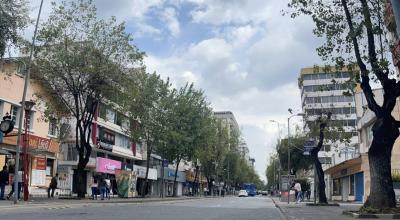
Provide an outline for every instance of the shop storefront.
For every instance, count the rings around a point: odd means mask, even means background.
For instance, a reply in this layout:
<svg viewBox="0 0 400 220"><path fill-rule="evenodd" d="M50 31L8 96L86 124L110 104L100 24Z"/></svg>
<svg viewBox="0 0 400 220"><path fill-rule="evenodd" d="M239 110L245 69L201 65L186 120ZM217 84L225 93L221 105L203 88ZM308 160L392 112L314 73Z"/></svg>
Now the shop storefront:
<svg viewBox="0 0 400 220"><path fill-rule="evenodd" d="M20 166L20 170L23 171L24 165L27 162L28 164L28 181L29 191L31 195L46 194L46 190L52 178L57 171L57 155L59 151L59 143L53 139L41 137L31 134L30 133L28 140L29 140L27 161L24 160L23 152L23 148L21 149ZM15 164L17 136L13 136L3 137L1 145L1 149L8 152L7 154L0 155L0 167L7 166L11 175L15 172ZM22 135L22 141L26 138Z"/></svg>
<svg viewBox="0 0 400 220"><path fill-rule="evenodd" d="M156 184L157 178L157 169L151 168L149 168L148 177L148 184L146 189L145 190L145 195L154 195L158 192L157 187L157 182ZM133 171L136 173L137 177L136 192L137 190L138 195L141 195L141 191L143 186L144 183L145 185L146 167L137 165L133 165Z"/></svg>
<svg viewBox="0 0 400 220"><path fill-rule="evenodd" d="M364 173L362 169L362 158L360 157L354 159L348 160L326 170L324 173L331 176L331 195L332 200L343 201L353 201L364 202Z"/></svg>
<svg viewBox="0 0 400 220"><path fill-rule="evenodd" d="M161 172L159 172L158 179L164 179L164 192L165 196L173 196L173 185L175 177L175 170L170 168L165 167L164 170L164 175L163 177ZM183 185L186 181L186 173L181 171L178 171L176 179L177 183L176 188L177 186L177 196L182 196L183 194Z"/></svg>

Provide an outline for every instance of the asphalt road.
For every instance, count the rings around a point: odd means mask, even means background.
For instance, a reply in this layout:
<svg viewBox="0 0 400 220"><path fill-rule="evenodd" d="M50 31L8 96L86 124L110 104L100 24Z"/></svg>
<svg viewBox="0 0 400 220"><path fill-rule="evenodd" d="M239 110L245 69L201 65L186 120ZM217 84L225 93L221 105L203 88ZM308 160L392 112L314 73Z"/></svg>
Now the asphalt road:
<svg viewBox="0 0 400 220"><path fill-rule="evenodd" d="M281 220L281 214L270 199L265 197L249 197L245 198L231 197L213 198L194 200L144 203L140 204L125 204L121 203L107 204L50 204L41 206L18 208L4 208L0 209L0 219L15 220L104 220L121 220L125 219L156 220L184 220L188 219L193 220L258 220L262 219L271 220Z"/></svg>

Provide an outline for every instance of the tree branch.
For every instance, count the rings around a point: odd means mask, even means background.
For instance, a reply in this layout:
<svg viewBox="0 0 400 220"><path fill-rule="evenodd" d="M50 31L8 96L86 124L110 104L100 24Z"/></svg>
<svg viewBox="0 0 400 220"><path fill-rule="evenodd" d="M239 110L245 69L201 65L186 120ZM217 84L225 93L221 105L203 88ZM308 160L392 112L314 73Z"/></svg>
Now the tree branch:
<svg viewBox="0 0 400 220"><path fill-rule="evenodd" d="M369 60L371 64L372 70L377 77L381 83L384 88L387 80L388 79L386 74L384 74L382 68L379 66L376 51L374 36L372 24L371 20L371 16L367 1L365 0L359 0L361 1L362 9L364 17L364 21L366 28L367 32L368 48L368 52Z"/></svg>
<svg viewBox="0 0 400 220"><path fill-rule="evenodd" d="M354 35L355 31L350 12L348 8L347 1L348 0L341 0L342 5L345 12L346 18L350 31L350 35L354 46L354 50L358 66L359 66L361 73L361 86L364 92L366 99L368 103L368 107L377 115L381 115L381 107L377 104L375 98L374 100L374 95L371 88L369 84L370 79L368 75L370 73L369 72L365 64L362 60L360 52L360 50L357 38L355 34Z"/></svg>

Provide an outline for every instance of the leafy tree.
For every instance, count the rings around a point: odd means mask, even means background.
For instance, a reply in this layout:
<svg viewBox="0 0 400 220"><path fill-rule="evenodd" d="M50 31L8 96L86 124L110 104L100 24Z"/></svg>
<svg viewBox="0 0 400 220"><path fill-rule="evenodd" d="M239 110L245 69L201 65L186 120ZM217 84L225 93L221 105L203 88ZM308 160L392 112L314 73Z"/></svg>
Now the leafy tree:
<svg viewBox="0 0 400 220"><path fill-rule="evenodd" d="M316 50L323 59L335 62L338 69L345 67L345 64L358 64L361 76L356 78L364 93L370 110L375 113L376 119L373 126L373 140L369 149L368 156L371 175L371 193L363 207L383 211L396 207L396 203L391 174L391 156L393 145L399 134L399 123L391 114L394 108L400 89L400 83L390 76L394 73L389 70L389 63L385 55L389 49L389 41L385 38L387 30L383 24L383 0L374 1L364 0L335 0L331 1L317 0L292 0L288 7L294 10L290 13L293 18L303 14L312 17L315 24L314 33L320 37L325 37L325 43ZM369 84L373 81L381 84L384 93L382 105L378 104Z"/></svg>
<svg viewBox="0 0 400 220"><path fill-rule="evenodd" d="M0 3L0 57L1 59L4 55L8 45L12 44L14 45L18 44L21 40L20 32L27 27L28 23L30 22L29 17L27 3L25 0L2 0Z"/></svg>
<svg viewBox="0 0 400 220"><path fill-rule="evenodd" d="M267 189L277 189L277 186L278 184L276 180L277 176L276 175L276 171L278 168L278 155L271 155L269 158L269 163L267 166L266 170L267 184ZM275 186L274 184L275 182Z"/></svg>
<svg viewBox="0 0 400 220"><path fill-rule="evenodd" d="M292 174L296 174L298 170L309 170L312 166L312 159L309 157L305 157L303 154L303 150L304 144L308 137L306 134L299 134L299 133L295 136L290 138L290 144L291 142L290 150L291 170ZM282 171L287 174L288 166L287 168L288 154L288 140L286 139L282 139L280 143L279 142L278 153L279 159L281 166Z"/></svg>
<svg viewBox="0 0 400 220"><path fill-rule="evenodd" d="M36 52L35 59L35 78L40 81L49 93L45 95L52 96L55 101L49 103L49 109L60 109L60 106L56 107L53 105L60 105L74 120L75 130L75 145L79 156L77 168L78 197L84 197L86 192L84 180L85 168L89 160L92 150L91 141L92 123L99 103L110 101L116 103L121 96L126 79L132 75L127 66L141 66L142 54L136 47L131 44L132 36L126 33L124 23L118 24L114 17L109 20L98 19L96 15L96 9L91 1L80 0L61 4L52 3L53 8L48 20L39 31L38 42L40 46Z"/></svg>
<svg viewBox="0 0 400 220"><path fill-rule="evenodd" d="M163 150L164 154L164 157L171 161L175 161L176 166L173 191L173 195L176 196L176 181L179 165L182 160L191 161L195 153L195 149L203 144L204 139L203 130L207 118L211 116L211 111L205 98L203 92L194 88L193 84L189 85L188 84L176 91L174 91L173 100L169 114L169 126L166 145Z"/></svg>
<svg viewBox="0 0 400 220"><path fill-rule="evenodd" d="M129 119L133 122L128 131L134 142L141 142L145 143L147 149L146 154L147 155L146 166L145 184L142 185L141 194L143 198L145 195L145 189L148 184L148 176L151 154L155 151L161 151L167 140L166 135L168 127L168 111L172 110L170 109L171 100L170 83L161 79L159 75L155 73L151 74L147 74L140 68L132 79L129 82L127 96L121 104L124 111L129 113Z"/></svg>

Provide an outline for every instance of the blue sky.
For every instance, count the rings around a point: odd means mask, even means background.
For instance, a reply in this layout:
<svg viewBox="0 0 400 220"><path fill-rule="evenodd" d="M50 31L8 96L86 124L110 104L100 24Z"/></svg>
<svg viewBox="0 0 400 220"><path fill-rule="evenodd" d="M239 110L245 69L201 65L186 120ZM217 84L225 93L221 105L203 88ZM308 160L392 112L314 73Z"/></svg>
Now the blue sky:
<svg viewBox="0 0 400 220"><path fill-rule="evenodd" d="M169 77L176 87L192 81L199 88L203 89L214 110L229 110L234 113L242 131L242 135L248 144L251 156L256 159L256 170L265 181L265 170L269 154L273 153L278 135L277 125L269 121L274 120L281 122L281 136L286 135L287 128L285 123L289 114L287 109L291 108L300 111L300 93L296 83L300 68L322 63L314 50L322 41L312 36L312 23L308 18L291 19L280 14L288 2L284 0L114 0L94 0L100 17L116 16L118 20L126 22L128 32L133 33L135 45L147 54L145 62L149 72L156 71L164 77ZM31 13L32 17L37 13L39 0L31 0ZM50 2L45 0L42 20L46 19L50 11ZM26 31L26 37L32 36L33 26Z"/></svg>

